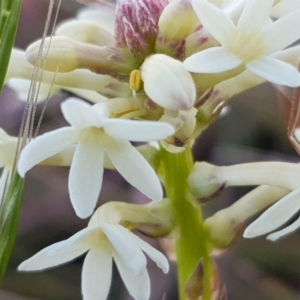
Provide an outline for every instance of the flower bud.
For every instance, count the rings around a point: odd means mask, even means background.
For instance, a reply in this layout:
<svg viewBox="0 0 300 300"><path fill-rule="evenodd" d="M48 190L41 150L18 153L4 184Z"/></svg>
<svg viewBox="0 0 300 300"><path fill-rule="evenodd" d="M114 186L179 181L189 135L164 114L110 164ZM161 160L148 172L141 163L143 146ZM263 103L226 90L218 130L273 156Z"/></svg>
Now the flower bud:
<svg viewBox="0 0 300 300"><path fill-rule="evenodd" d="M32 64L36 64L39 60L39 55L41 55L41 63L40 67L44 67L45 70L55 72L57 71L62 72L69 72L79 68L89 69L98 73L108 73L112 72L129 74L131 70L137 67L134 59L127 49L120 49L112 47L102 47L89 44L81 43L64 36L58 36L51 38L46 38L44 42L42 51L40 51L41 41L36 42L29 46L26 52L26 59Z"/></svg>
<svg viewBox="0 0 300 300"><path fill-rule="evenodd" d="M71 20L73 21L68 21L61 24L57 29L55 33L56 36L66 36L77 41L85 43L92 44L100 46L114 46L114 39L113 34L102 27L98 24L94 22Z"/></svg>
<svg viewBox="0 0 300 300"><path fill-rule="evenodd" d="M167 0L124 0L118 8L116 16L116 35L117 45L120 47L125 47L129 49L133 56L137 57L142 56L143 59L152 52L154 51L156 36L157 38L158 26L158 20L164 8L167 4Z"/></svg>
<svg viewBox="0 0 300 300"><path fill-rule="evenodd" d="M188 110L193 107L196 99L196 89L191 75L184 67L182 62L162 54L155 54L146 59L141 68L142 79L144 82L144 89L148 96L156 103L165 108L173 110Z"/></svg>
<svg viewBox="0 0 300 300"><path fill-rule="evenodd" d="M163 11L160 17L158 23L160 36L161 34L165 43L173 40L177 40L185 38L193 32L199 22L198 18L195 13L189 0L172 0L166 7Z"/></svg>

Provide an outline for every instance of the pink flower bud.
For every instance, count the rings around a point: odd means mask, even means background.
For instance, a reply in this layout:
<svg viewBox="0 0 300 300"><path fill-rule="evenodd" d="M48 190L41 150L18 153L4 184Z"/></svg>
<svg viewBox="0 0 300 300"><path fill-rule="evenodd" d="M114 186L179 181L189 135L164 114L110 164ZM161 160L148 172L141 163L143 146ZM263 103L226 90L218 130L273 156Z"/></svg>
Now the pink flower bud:
<svg viewBox="0 0 300 300"><path fill-rule="evenodd" d="M121 47L128 47L132 54L136 57L143 59L148 55L154 52L156 38L158 31L158 20L163 10L168 3L168 0L125 0L118 6L116 17L116 35L117 45Z"/></svg>

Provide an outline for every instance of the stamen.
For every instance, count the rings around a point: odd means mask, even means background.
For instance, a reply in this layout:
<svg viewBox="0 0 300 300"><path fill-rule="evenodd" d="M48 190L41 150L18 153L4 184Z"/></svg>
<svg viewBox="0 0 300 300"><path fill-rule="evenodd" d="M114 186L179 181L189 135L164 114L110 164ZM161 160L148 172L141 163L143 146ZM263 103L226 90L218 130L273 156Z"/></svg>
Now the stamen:
<svg viewBox="0 0 300 300"><path fill-rule="evenodd" d="M139 70L134 70L130 73L130 77L129 81L130 87L132 91L136 91L140 88L141 80L142 80L141 73Z"/></svg>

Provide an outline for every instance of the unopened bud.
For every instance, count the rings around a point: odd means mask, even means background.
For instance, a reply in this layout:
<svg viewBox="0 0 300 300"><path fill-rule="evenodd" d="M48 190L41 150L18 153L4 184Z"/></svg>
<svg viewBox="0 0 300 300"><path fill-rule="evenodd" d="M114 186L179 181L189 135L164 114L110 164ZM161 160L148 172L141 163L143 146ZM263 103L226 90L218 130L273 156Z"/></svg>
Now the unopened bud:
<svg viewBox="0 0 300 300"><path fill-rule="evenodd" d="M167 4L167 0L124 0L117 9L116 22L116 35L117 45L120 47L125 47L129 49L133 56L137 57L141 56L144 58L151 53L154 52L155 42L158 30L158 20L162 11Z"/></svg>
<svg viewBox="0 0 300 300"><path fill-rule="evenodd" d="M175 110L188 110L192 108L196 99L196 89L192 77L188 71L184 68L183 63L168 56L161 54L155 54L146 59L141 68L142 79L144 82L144 89L149 97L156 103L165 108Z"/></svg>
<svg viewBox="0 0 300 300"><path fill-rule="evenodd" d="M102 47L84 43L78 42L67 37L63 36L51 38L46 38L44 42L42 51L40 51L41 41L36 42L29 46L26 52L26 57L29 62L34 65L41 59L41 63L39 67L43 68L48 71L57 72L69 72L81 68L92 70L103 74L112 72L129 74L132 69L136 68L136 62L130 53L125 49L120 49L112 47Z"/></svg>
<svg viewBox="0 0 300 300"><path fill-rule="evenodd" d="M172 0L166 7L163 11L160 17L158 25L159 27L159 32L163 37L164 42L175 41L184 38L188 36L194 31L196 27L199 22L198 18L193 9L190 0Z"/></svg>
<svg viewBox="0 0 300 300"><path fill-rule="evenodd" d="M102 27L98 24L94 22L71 20L73 21L68 21L61 24L57 29L55 33L56 36L65 36L70 38L84 43L93 44L100 46L114 46L114 38L113 34Z"/></svg>

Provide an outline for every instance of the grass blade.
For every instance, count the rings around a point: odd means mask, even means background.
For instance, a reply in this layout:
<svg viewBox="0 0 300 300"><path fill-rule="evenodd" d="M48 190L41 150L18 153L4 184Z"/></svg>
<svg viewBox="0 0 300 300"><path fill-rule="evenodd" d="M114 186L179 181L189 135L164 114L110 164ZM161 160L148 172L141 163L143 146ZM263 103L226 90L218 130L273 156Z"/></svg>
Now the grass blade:
<svg viewBox="0 0 300 300"><path fill-rule="evenodd" d="M4 83L6 72L8 65L11 52L14 42L17 30L21 5L22 0L1 0L0 3L0 57L1 66L0 71L0 92Z"/></svg>

